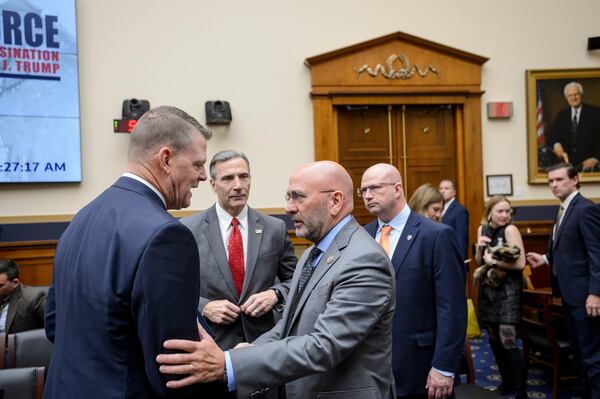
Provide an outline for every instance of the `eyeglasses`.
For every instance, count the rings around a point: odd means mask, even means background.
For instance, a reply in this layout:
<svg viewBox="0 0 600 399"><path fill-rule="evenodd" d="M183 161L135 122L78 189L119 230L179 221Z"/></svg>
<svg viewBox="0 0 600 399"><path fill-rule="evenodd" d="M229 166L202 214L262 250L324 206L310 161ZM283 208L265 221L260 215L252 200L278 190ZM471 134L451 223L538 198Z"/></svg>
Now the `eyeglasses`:
<svg viewBox="0 0 600 399"><path fill-rule="evenodd" d="M311 194L304 193L297 191L290 191L292 192L287 192L285 195L285 199L286 203L292 201L297 202L295 203L300 203L310 195ZM332 193L336 191L337 190L322 190L320 191L315 192L317 193Z"/></svg>
<svg viewBox="0 0 600 399"><path fill-rule="evenodd" d="M382 190L384 186L392 186L398 183L379 183L377 184L373 184L368 186L357 188L356 192L359 197L363 197L366 193L368 190L372 193L378 193Z"/></svg>

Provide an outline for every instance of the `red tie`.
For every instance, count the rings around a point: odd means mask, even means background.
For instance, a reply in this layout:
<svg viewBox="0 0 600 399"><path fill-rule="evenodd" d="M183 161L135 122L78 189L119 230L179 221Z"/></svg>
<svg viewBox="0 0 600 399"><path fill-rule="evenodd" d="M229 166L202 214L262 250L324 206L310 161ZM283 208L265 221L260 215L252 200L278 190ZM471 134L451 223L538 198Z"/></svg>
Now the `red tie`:
<svg viewBox="0 0 600 399"><path fill-rule="evenodd" d="M244 279L244 258L242 238L241 233L238 227L239 222L237 218L233 218L231 223L232 227L229 242L229 262L232 275L236 288L238 296L239 296L242 290Z"/></svg>

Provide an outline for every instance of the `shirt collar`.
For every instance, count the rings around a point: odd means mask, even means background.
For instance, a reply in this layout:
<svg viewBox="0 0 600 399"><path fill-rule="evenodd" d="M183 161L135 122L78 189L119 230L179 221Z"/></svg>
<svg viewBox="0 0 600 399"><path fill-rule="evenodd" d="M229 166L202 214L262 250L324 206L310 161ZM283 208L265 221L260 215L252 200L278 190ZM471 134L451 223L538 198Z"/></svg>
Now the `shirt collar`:
<svg viewBox="0 0 600 399"><path fill-rule="evenodd" d="M573 199L579 192L578 190L575 190L573 193L569 194L565 200L561 203L562 208L563 206L563 211L565 211L566 210Z"/></svg>
<svg viewBox="0 0 600 399"><path fill-rule="evenodd" d="M351 220L352 216L350 213L341 220L317 243L317 247L321 250L322 253L325 253L340 230Z"/></svg>
<svg viewBox="0 0 600 399"><path fill-rule="evenodd" d="M378 233L384 225L389 225L395 230L401 231L407 221L411 211L411 210L407 203L403 208L390 222L386 223L379 219L378 220Z"/></svg>
<svg viewBox="0 0 600 399"><path fill-rule="evenodd" d="M452 198L445 202L444 205L442 214L443 213L445 213L450 206L455 200L455 197L452 197Z"/></svg>
<svg viewBox="0 0 600 399"><path fill-rule="evenodd" d="M215 205L215 209L219 220L225 228L229 227L233 218L229 213L222 208L218 202ZM236 216L239 222L239 226L247 230L248 222L248 205L246 204L238 216Z"/></svg>
<svg viewBox="0 0 600 399"><path fill-rule="evenodd" d="M166 203L165 197L163 195L158 189L146 180L139 176L132 173L126 172L121 175L135 180L143 184L151 189L161 200L166 209L167 208Z"/></svg>

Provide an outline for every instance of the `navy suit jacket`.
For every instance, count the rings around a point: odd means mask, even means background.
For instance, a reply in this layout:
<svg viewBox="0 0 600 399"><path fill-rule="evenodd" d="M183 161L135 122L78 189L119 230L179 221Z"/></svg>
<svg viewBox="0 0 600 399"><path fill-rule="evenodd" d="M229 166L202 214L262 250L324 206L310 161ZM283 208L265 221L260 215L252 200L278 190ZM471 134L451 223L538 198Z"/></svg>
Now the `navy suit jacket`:
<svg viewBox="0 0 600 399"><path fill-rule="evenodd" d="M159 197L147 186L131 178L121 177L117 182L80 211L74 218L60 239L56 252L52 284L49 291L46 309L46 332L49 339L54 342L54 349L44 393L44 398L140 398L179 396L201 398L213 397L198 394L208 390L208 386L196 387L182 391L166 389L167 376L160 373L155 357L166 350L161 347L164 340L174 338L198 340L196 324L199 287L198 253L194 237L189 230L167 212Z"/></svg>
<svg viewBox="0 0 600 399"><path fill-rule="evenodd" d="M464 263L459 251L455 235L451 228L443 224L434 222L411 211L410 215L391 259L395 270L396 282L396 307L393 324L393 336L392 359L397 395L410 395L424 393L428 374L431 368L458 373L465 342L467 318ZM377 230L377 219L364 227L374 238Z"/></svg>
<svg viewBox="0 0 600 399"><path fill-rule="evenodd" d="M560 295L565 303L572 307L585 307L586 298L590 294L600 295L600 207L580 194L577 194L570 203L564 215L554 241L550 235L548 251L546 255L553 271L552 280L555 295Z"/></svg>
<svg viewBox="0 0 600 399"><path fill-rule="evenodd" d="M561 143L565 151L569 156L570 161L576 168L585 160L592 157L600 160L600 109L583 103L579 119L575 142L573 142L572 131L572 127L571 108L569 107L559 112L550 132L549 145L552 146L557 142Z"/></svg>
<svg viewBox="0 0 600 399"><path fill-rule="evenodd" d="M441 222L453 228L456 233L460 252L463 260L469 258L468 250L469 246L469 214L466 208L455 199L450 205L444 214Z"/></svg>

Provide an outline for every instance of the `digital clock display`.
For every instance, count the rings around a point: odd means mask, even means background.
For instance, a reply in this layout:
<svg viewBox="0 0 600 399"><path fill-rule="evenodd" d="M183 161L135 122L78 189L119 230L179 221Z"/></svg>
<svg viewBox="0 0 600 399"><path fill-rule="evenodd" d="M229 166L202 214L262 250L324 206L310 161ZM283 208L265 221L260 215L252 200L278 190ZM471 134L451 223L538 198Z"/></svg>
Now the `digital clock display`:
<svg viewBox="0 0 600 399"><path fill-rule="evenodd" d="M131 133L137 122L137 120L135 119L114 119L114 133Z"/></svg>
<svg viewBox="0 0 600 399"><path fill-rule="evenodd" d="M76 183L82 181L78 69L77 32L75 0L52 0L0 1L0 184L65 182Z"/></svg>

